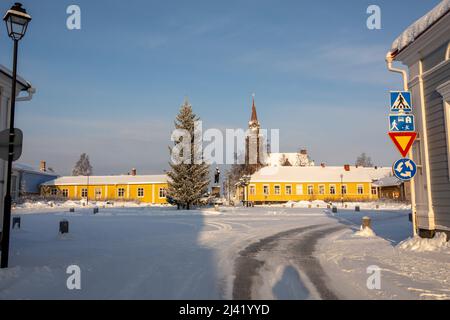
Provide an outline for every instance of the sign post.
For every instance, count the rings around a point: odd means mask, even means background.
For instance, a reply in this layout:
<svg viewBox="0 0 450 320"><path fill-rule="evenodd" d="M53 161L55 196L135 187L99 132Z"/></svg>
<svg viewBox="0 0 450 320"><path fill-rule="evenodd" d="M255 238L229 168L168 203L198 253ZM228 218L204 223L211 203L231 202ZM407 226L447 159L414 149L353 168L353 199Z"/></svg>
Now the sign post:
<svg viewBox="0 0 450 320"><path fill-rule="evenodd" d="M413 106L412 107L411 93L405 87L405 91L392 91L390 94L390 102L389 127L388 135L400 153L403 158L396 161L393 165L392 170L394 175L400 180L404 182L411 181L411 188L414 189L414 181L412 181L417 172L417 166L411 158L412 156L411 149L417 137L417 133L415 131L415 118L413 114L411 114ZM417 233L416 227L415 208L413 204L412 208L413 222L413 230L415 236ZM412 193L412 200L414 204L414 197ZM409 158L406 157L410 154Z"/></svg>

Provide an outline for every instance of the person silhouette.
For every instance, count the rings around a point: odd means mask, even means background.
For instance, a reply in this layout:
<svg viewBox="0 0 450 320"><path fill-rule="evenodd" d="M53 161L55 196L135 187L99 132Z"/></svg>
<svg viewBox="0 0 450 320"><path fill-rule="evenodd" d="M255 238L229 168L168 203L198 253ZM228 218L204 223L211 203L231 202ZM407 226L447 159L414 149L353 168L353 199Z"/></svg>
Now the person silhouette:
<svg viewBox="0 0 450 320"><path fill-rule="evenodd" d="M399 129L397 125L397 121L395 120L394 119L391 125L391 131L399 131Z"/></svg>

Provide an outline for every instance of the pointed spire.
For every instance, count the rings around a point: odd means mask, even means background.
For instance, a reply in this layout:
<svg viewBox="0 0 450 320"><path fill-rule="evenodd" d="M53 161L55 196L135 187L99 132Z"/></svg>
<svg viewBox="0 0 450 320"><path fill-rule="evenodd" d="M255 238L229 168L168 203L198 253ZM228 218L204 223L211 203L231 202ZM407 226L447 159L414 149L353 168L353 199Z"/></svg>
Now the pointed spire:
<svg viewBox="0 0 450 320"><path fill-rule="evenodd" d="M252 94L253 100L252 109L251 122L257 123L258 121L257 113L256 109L255 100L255 94Z"/></svg>

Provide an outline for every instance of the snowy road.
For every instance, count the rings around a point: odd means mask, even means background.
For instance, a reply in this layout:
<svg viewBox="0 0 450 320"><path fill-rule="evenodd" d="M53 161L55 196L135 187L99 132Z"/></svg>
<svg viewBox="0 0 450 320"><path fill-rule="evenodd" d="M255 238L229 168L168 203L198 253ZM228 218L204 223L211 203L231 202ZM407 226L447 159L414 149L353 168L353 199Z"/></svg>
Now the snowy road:
<svg viewBox="0 0 450 320"><path fill-rule="evenodd" d="M314 251L316 242L326 243L325 249L333 248L333 243L325 242L328 237L349 229L337 219L319 209L266 207L262 208L227 208L218 213L213 210L181 212L171 208L113 208L101 209L99 215L93 215L91 209L77 209L77 213L69 213L62 209L48 209L41 213L34 211L21 210L22 229L12 231L11 269L0 272L0 299L80 299L231 299L235 298L270 299L327 299L346 298L345 291L328 277L329 265L322 267L325 260L323 252L317 257ZM80 265L82 289L70 291L66 286L66 268L71 265ZM70 234L65 236L58 235L58 224L63 218L70 222ZM385 218L394 221L407 217L405 212L385 213ZM362 212L352 216L355 222L370 212ZM357 286L361 288L367 279L359 276ZM371 297L362 292L360 298ZM381 225L383 213L378 213Z"/></svg>

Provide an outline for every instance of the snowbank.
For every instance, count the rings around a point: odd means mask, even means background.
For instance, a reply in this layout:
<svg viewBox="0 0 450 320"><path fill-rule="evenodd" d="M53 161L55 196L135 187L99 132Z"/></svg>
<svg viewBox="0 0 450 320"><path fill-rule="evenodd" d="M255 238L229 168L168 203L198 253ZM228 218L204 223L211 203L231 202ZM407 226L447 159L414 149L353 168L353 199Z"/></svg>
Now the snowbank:
<svg viewBox="0 0 450 320"><path fill-rule="evenodd" d="M450 246L445 233L437 233L433 239L427 239L417 236L413 238L410 238L398 244L397 248L404 250L414 251L419 252L424 252L428 251L435 252L441 252L445 253L450 254Z"/></svg>
<svg viewBox="0 0 450 320"><path fill-rule="evenodd" d="M296 202L294 201L290 201L283 205L283 207L294 208L309 208L310 206L314 208L319 207L324 208L322 207L327 207L328 203L325 202L321 200L317 200L313 201L300 201Z"/></svg>
<svg viewBox="0 0 450 320"><path fill-rule="evenodd" d="M21 204L15 205L14 210L27 209L27 210L42 209L54 209L85 208L103 207L114 208L133 208L161 206L168 206L166 205L156 205L145 203L136 202L120 201L92 201L86 202L85 200L81 200L77 201L68 200L66 201L27 201Z"/></svg>
<svg viewBox="0 0 450 320"><path fill-rule="evenodd" d="M355 232L354 235L354 236L358 237L362 237L367 238L376 237L376 235L374 231L370 228L366 227L366 228L361 227L360 231Z"/></svg>
<svg viewBox="0 0 450 320"><path fill-rule="evenodd" d="M345 202L346 208L354 210L358 205L361 209L374 210L378 209L381 210L411 210L411 205L407 203L388 201L372 201L370 202ZM341 202L337 202L331 203L320 200L316 200L314 201L290 201L282 205L283 207L290 208L327 208L328 205L337 206L341 206Z"/></svg>

